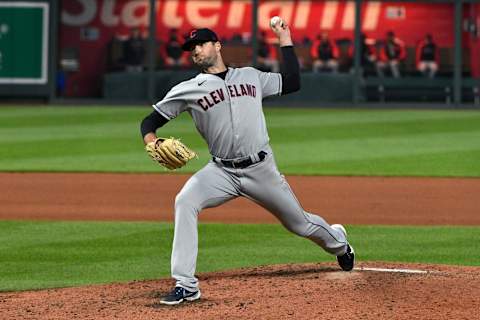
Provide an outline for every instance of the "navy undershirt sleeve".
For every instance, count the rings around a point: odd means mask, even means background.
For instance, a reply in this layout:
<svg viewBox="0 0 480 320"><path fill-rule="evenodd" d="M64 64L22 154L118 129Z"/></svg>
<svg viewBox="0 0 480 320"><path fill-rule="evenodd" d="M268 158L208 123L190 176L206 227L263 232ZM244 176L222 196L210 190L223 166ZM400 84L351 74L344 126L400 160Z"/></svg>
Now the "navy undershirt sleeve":
<svg viewBox="0 0 480 320"><path fill-rule="evenodd" d="M156 111L153 111L153 112L146 117L145 117L141 123L141 128L140 126L142 137L149 133L155 133L157 129L161 127L166 124L169 120L160 114Z"/></svg>
<svg viewBox="0 0 480 320"><path fill-rule="evenodd" d="M282 79L282 95L298 91L300 88L300 69L298 59L292 46L285 46L281 48L283 60L283 69L281 73Z"/></svg>

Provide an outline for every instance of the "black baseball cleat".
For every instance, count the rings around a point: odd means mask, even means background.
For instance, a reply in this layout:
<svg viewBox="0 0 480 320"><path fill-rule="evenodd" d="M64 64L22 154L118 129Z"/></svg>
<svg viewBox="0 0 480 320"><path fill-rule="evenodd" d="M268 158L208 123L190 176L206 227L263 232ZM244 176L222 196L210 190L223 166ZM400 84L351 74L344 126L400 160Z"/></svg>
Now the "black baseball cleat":
<svg viewBox="0 0 480 320"><path fill-rule="evenodd" d="M349 244L347 244L347 248L346 252L342 255L341 256L337 256L337 259L338 263L342 269L342 270L346 271L350 271L353 269L355 260L355 255L353 247ZM345 228L342 225L338 224L335 224L331 226L332 228L341 232L345 235L345 238L347 235Z"/></svg>
<svg viewBox="0 0 480 320"><path fill-rule="evenodd" d="M338 263L342 269L342 270L346 271L350 271L353 269L354 265L355 256L353 248L349 245L347 245L347 249L346 253L340 256L337 256L337 259Z"/></svg>
<svg viewBox="0 0 480 320"><path fill-rule="evenodd" d="M161 298L160 301L161 304L174 305L180 304L181 303L186 300L187 301L192 301L196 300L200 298L201 294L200 290L196 291L190 291L185 289L181 287L175 287L169 294Z"/></svg>

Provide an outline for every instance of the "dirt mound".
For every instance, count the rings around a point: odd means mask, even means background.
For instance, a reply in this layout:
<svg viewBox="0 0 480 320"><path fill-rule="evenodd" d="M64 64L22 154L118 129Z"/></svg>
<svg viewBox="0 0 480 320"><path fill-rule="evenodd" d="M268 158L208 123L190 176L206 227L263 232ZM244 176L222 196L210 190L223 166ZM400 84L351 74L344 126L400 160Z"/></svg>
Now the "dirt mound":
<svg viewBox="0 0 480 320"><path fill-rule="evenodd" d="M198 275L201 281L202 299L191 303L185 303L174 307L159 305L157 298L171 289L173 282L169 279L133 282L124 284L101 285L14 293L0 293L1 319L310 319L376 319L471 319L477 314L480 303L480 268L412 264L360 263L353 272L341 272L336 264L277 265Z"/></svg>

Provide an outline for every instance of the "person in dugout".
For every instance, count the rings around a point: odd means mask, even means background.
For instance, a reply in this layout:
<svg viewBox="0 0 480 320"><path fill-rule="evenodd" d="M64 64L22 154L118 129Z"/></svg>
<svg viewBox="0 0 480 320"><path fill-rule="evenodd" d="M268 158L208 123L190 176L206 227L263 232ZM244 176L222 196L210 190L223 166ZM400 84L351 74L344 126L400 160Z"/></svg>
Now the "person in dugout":
<svg viewBox="0 0 480 320"><path fill-rule="evenodd" d="M135 27L131 29L129 38L125 41L123 49L123 57L125 64L125 68L127 72L140 72L143 70L143 66L145 62L146 51L146 47L145 40L142 35L140 28Z"/></svg>
<svg viewBox="0 0 480 320"><path fill-rule="evenodd" d="M405 45L403 41L396 37L393 31L389 31L383 45L380 50L380 58L377 62L377 70L378 76L382 77L385 75L384 71L388 68L394 78L400 78L400 63L405 59L406 55Z"/></svg>
<svg viewBox="0 0 480 320"><path fill-rule="evenodd" d="M431 34L427 34L423 40L419 42L416 51L416 66L418 71L424 75L430 78L434 78L438 70L438 64L439 57L438 48Z"/></svg>
<svg viewBox="0 0 480 320"><path fill-rule="evenodd" d="M279 61L277 57L277 51L274 45L268 42L266 32L263 31L259 34L258 39L258 48L257 52L258 68L263 71L276 73L280 71L280 66Z"/></svg>
<svg viewBox="0 0 480 320"><path fill-rule="evenodd" d="M176 29L171 29L168 40L165 44L164 49L164 62L166 67L170 68L174 68L183 67L188 65L188 60L183 50L182 51L180 40Z"/></svg>
<svg viewBox="0 0 480 320"><path fill-rule="evenodd" d="M323 32L319 35L318 35L311 48L311 56L313 61L312 68L314 72L330 72L337 73L338 69L338 62L339 50L334 41L331 41L327 32Z"/></svg>
<svg viewBox="0 0 480 320"><path fill-rule="evenodd" d="M362 75L370 74L375 72L375 67L377 60L376 50L375 46L376 42L375 39L369 38L366 34L362 32L360 38L360 60L362 71L361 69ZM354 57L355 53L355 49L352 44L349 48L349 55L353 66Z"/></svg>

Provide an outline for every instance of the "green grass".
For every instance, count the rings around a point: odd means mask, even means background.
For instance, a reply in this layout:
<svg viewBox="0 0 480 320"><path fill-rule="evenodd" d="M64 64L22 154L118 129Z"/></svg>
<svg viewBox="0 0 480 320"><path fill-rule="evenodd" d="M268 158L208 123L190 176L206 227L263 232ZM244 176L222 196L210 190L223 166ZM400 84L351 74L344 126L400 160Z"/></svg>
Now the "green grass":
<svg viewBox="0 0 480 320"><path fill-rule="evenodd" d="M480 111L272 109L265 109L272 144L280 170L286 174L331 175L429 176L453 176L480 177ZM169 277L171 244L173 233L172 224L163 223L50 222L0 221L0 291L33 289ZM0 111L0 171L141 172L164 172L144 153L138 123L152 110L147 107L2 107ZM360 261L376 260L480 266L480 227L463 227L349 226L349 237L355 248ZM310 242L292 235L278 225L238 225L200 224L200 250L196 272L203 272L269 264L332 261L331 257ZM205 142L201 139L188 115L184 114L159 130L159 135L179 137L199 153L201 159L193 161L179 172L195 172L210 159Z"/></svg>
<svg viewBox="0 0 480 320"><path fill-rule="evenodd" d="M20 290L72 286L96 283L118 282L169 277L171 244L173 233L173 225L168 223L126 222L46 222L0 221L0 291ZM252 225L214 224L199 224L200 241L197 273L204 272L270 264L334 261L334 258L309 241L291 234L279 225L268 224ZM480 227L466 227L348 226L349 238L356 250L359 261L371 261L375 260L479 266L480 265L480 231Z"/></svg>
<svg viewBox="0 0 480 320"><path fill-rule="evenodd" d="M265 109L271 141L280 170L286 174L331 175L430 176L480 176L480 111L366 110L282 109ZM139 122L152 110L147 107L39 107L0 107L0 171L163 172L145 155L139 132ZM183 114L159 130L159 135L179 137L199 153L201 159L193 161L179 172L195 172L210 159L206 145L197 132L188 114Z"/></svg>

